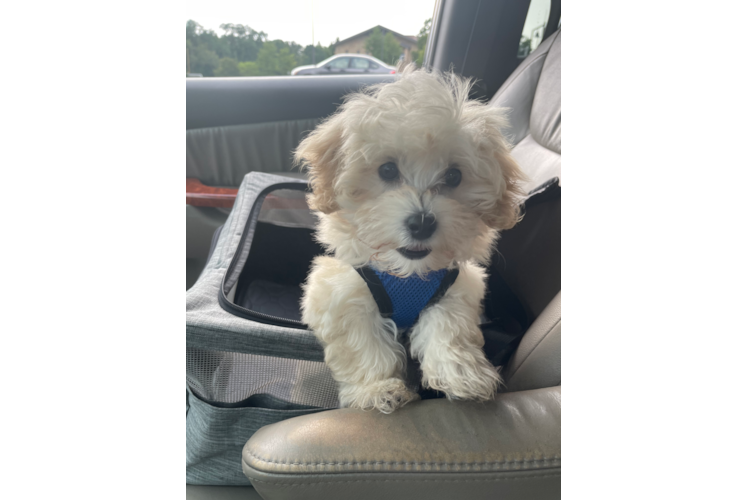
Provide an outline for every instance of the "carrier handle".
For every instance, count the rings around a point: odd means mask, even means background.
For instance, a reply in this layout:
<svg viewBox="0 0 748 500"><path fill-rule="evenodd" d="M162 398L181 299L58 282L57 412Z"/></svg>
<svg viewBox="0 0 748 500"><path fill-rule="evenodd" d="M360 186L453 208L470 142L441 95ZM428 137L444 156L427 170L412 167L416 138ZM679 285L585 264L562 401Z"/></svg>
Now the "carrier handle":
<svg viewBox="0 0 748 500"><path fill-rule="evenodd" d="M186 204L194 206L203 207L232 208L236 199L239 190L235 188L225 188L206 186L198 178L186 178Z"/></svg>

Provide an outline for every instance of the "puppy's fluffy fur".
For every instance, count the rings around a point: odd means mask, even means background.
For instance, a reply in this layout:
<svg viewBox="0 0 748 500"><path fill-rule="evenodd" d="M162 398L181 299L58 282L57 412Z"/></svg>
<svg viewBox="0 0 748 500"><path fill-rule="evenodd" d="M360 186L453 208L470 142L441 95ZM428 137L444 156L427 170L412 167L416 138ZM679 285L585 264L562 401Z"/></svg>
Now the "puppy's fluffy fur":
<svg viewBox="0 0 748 500"><path fill-rule="evenodd" d="M313 192L307 197L311 207L319 212L318 238L334 256L316 257L304 289L302 317L325 347L325 360L338 384L342 406L390 412L418 397L403 381L406 358L405 348L397 341L397 328L393 321L382 317L368 288L353 267L366 264L399 276L424 275L432 270L459 267L460 275L441 300L423 312L410 334L410 354L420 362L423 386L445 392L448 398L486 400L492 398L502 380L483 352L483 337L478 325L485 288L485 271L478 265L487 263L500 230L510 228L518 222L524 177L500 131L506 124L501 110L467 98L472 83L451 74L437 74L408 67L395 83L378 85L347 97L338 112L315 129L298 147L294 159L308 168ZM413 213L429 213L436 217L437 229L426 241L414 241L404 222ZM379 166L394 161L400 173L395 182L380 179ZM445 171L458 167L463 178L456 188L444 184ZM432 250L424 259L412 260L396 251L401 248Z"/></svg>

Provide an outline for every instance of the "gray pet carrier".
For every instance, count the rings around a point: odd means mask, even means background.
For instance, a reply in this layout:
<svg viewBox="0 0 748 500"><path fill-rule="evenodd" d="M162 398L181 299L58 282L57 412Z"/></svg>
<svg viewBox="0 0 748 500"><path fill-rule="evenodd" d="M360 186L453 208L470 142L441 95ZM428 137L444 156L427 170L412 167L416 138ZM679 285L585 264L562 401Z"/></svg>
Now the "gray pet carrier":
<svg viewBox="0 0 748 500"><path fill-rule="evenodd" d="M262 426L292 417L337 407L336 385L323 361L323 350L312 333L299 320L300 285L305 278L311 258L323 251L312 237L314 219L305 202L306 181L254 172L247 175L241 185L232 211L215 242L211 257L197 282L187 293L186 343L187 349L187 484L250 485L241 468L241 449L251 435Z"/></svg>

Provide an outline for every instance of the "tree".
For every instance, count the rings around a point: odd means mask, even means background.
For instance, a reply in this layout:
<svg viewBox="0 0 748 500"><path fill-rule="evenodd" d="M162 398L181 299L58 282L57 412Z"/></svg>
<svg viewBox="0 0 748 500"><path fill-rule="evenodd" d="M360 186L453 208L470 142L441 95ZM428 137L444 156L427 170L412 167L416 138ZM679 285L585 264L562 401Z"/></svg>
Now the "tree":
<svg viewBox="0 0 748 500"><path fill-rule="evenodd" d="M187 35L187 39L193 48L203 47L206 50L214 52L219 58L224 57L231 57L230 47L226 40L220 38L211 30L206 30L200 25L194 21L189 20L186 27Z"/></svg>
<svg viewBox="0 0 748 500"><path fill-rule="evenodd" d="M236 60L232 58L222 58L219 62L218 68L215 72L215 76L224 77L236 76L240 76L238 64Z"/></svg>
<svg viewBox="0 0 748 500"><path fill-rule="evenodd" d="M316 46L308 45L296 55L298 65L309 65L318 63L326 59L334 54L334 44L330 44L328 47L324 47L318 42ZM314 49L314 58L312 53Z"/></svg>
<svg viewBox="0 0 748 500"><path fill-rule="evenodd" d="M388 64L395 64L399 58L403 51L393 34L389 32L384 36L381 30L377 25L367 39L365 44L365 48L368 53Z"/></svg>
<svg viewBox="0 0 748 500"><path fill-rule="evenodd" d="M316 62L323 60L334 54L334 43L325 48L320 44L303 47L297 43L278 40L269 41L266 33L257 31L246 25L225 23L220 26L223 33L220 37L214 32L206 29L192 19L186 22L187 73L200 73L204 76L242 76L287 75L295 66L312 63L312 51Z"/></svg>
<svg viewBox="0 0 748 500"><path fill-rule="evenodd" d="M193 44L188 39L187 44L187 56L189 60L188 66L191 73L199 73L205 76L214 76L214 71L218 68L219 62L219 58L216 53L207 49L201 45Z"/></svg>
<svg viewBox="0 0 748 500"><path fill-rule="evenodd" d="M267 38L267 34L263 32L257 32L248 26L238 24L224 23L219 26L224 32L221 39L229 48L231 57L239 61L251 61L256 60L260 49Z"/></svg>
<svg viewBox="0 0 748 500"><path fill-rule="evenodd" d="M420 31L417 38L418 48L410 52L413 61L420 67L423 65L423 60L425 52L425 48L427 43L431 28L432 19L430 18L425 21L423 26Z"/></svg>
<svg viewBox="0 0 748 500"><path fill-rule="evenodd" d="M240 75L245 77L256 76L260 76L260 74L257 62L253 61L242 62L238 63L238 69Z"/></svg>
<svg viewBox="0 0 748 500"><path fill-rule="evenodd" d="M231 55L229 46L226 41L220 38L212 30L206 30L198 23L190 19L186 24L187 53L189 72L194 73L199 73L205 76L214 76L218 68L220 59Z"/></svg>
<svg viewBox="0 0 748 500"><path fill-rule="evenodd" d="M294 56L282 40L277 40L264 43L258 54L257 65L260 75L287 75L297 65ZM278 48L279 44L282 48Z"/></svg>

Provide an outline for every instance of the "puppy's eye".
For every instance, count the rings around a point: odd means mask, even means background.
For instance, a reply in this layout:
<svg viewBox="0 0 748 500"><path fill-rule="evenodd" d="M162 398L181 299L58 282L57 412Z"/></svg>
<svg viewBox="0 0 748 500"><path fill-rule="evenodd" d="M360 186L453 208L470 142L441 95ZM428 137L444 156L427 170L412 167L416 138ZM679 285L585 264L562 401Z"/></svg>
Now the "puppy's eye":
<svg viewBox="0 0 748 500"><path fill-rule="evenodd" d="M461 182L462 176L461 171L457 168L452 167L445 173L444 180L445 184L451 187L457 187Z"/></svg>
<svg viewBox="0 0 748 500"><path fill-rule="evenodd" d="M381 178L386 181L392 181L396 180L399 176L399 171L396 164L393 162L389 162L380 166L378 171Z"/></svg>

